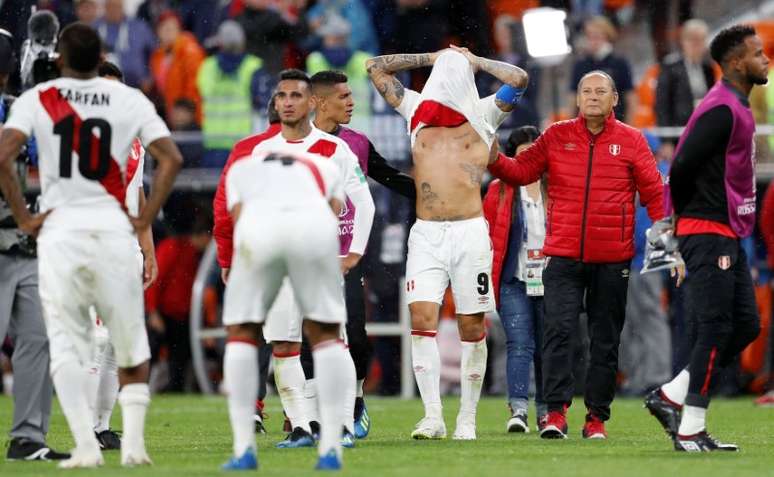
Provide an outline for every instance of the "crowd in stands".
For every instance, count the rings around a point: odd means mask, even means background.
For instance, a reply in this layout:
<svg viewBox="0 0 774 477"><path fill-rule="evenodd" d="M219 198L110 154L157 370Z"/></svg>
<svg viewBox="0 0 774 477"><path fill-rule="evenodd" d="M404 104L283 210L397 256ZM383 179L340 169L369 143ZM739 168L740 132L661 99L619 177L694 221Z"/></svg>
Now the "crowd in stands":
<svg viewBox="0 0 774 477"><path fill-rule="evenodd" d="M584 74L597 68L607 71L615 81L621 99L615 110L616 117L640 128L681 126L720 74L707 55L709 27L703 20L691 19L695 5L691 0L414 0L19 0L0 2L0 26L12 32L19 47L26 36L26 23L32 7L54 11L63 26L77 20L94 26L104 41L106 57L121 66L126 82L149 96L175 133L202 133L179 141L186 167L222 169L234 141L265 128L267 108L278 71L293 67L313 73L333 68L347 73L357 108L350 126L371 134L378 149L398 166L410 167L402 121L373 91L365 69L365 58L381 53L437 51L452 42L466 46L478 54L521 66L530 74L530 86L523 101L503 126L506 131L524 125L543 127L551 121L575 115L575 86ZM168 390L185 390L184 370L190 357L187 322L190 305L190 288L207 238L206 227L192 219L185 227L170 227L174 235L157 247L161 277L146 297L151 329L167 349L159 352L171 363ZM622 354L623 388L638 393L648 386L665 381L685 358L676 339L683 324L679 296L664 277L642 278L633 270L630 291L630 323L647 314L656 324L648 331L633 326L624 331L624 343L634 343ZM370 284L367 299L371 320L394 321L397 315L397 290L405 255L405 240L413 213L408 202L373 185L377 216L367 258ZM527 53L520 21L525 9L548 6L566 9L574 53L566 60L566 82L556 87L555 70L543 70ZM375 344L383 394L397 392L398 371L395 362L397 340L380 337ZM637 47L622 48L618 40L622 29L638 21L648 23L655 63L644 64ZM774 86L753 93L753 108L760 123L774 124ZM662 172L668 169L676 137L648 136ZM759 284L767 282L764 242L749 244L755 258ZM413 89L420 89L429 72L414 69L401 80ZM761 21L759 31L772 58L774 22ZM478 85L481 96L493 93L501 85L492 78L479 74ZM774 219L762 221L762 234L774 258ZM759 158L763 158L774 145L762 138L758 144ZM774 192L770 192L762 213L774 216ZM560 107L551 107L544 88L552 85ZM638 238L642 247L647 221L637 219ZM752 376L769 365L746 369ZM761 294L762 303L771 303L770 292ZM653 354L663 359L656 363L646 363Z"/></svg>

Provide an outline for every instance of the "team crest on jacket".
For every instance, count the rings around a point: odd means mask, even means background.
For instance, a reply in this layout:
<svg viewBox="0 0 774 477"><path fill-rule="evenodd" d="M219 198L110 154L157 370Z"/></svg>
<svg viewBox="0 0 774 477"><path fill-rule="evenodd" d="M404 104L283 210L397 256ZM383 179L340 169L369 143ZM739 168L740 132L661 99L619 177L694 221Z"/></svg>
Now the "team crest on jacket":
<svg viewBox="0 0 774 477"><path fill-rule="evenodd" d="M720 256L718 259L718 265L721 270L726 270L730 268L731 263L730 256Z"/></svg>
<svg viewBox="0 0 774 477"><path fill-rule="evenodd" d="M621 146L618 144L612 144L610 145L609 146L609 151L611 155L616 156L620 154L621 150Z"/></svg>

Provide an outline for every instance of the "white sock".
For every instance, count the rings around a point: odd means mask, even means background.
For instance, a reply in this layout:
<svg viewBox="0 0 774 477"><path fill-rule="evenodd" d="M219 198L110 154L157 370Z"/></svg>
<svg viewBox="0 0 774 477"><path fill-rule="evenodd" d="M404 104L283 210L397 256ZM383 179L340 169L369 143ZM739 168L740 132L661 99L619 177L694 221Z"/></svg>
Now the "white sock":
<svg viewBox="0 0 774 477"><path fill-rule="evenodd" d="M86 367L86 377L85 386L87 398L87 403L93 422L94 430L96 430L99 424L98 397L100 384L101 364L101 358L100 353L97 352L93 361Z"/></svg>
<svg viewBox="0 0 774 477"><path fill-rule="evenodd" d="M673 380L661 386L661 391L666 397L670 401L681 406L684 404L687 395L690 379L690 375L686 367L676 375Z"/></svg>
<svg viewBox="0 0 774 477"><path fill-rule="evenodd" d="M679 426L678 435L687 436L694 435L706 429L706 413L708 409L694 406L687 405L683 407L682 417Z"/></svg>
<svg viewBox="0 0 774 477"><path fill-rule="evenodd" d="M357 379L353 373L353 379L347 383L346 388L345 398L343 402L344 406L344 427L352 434L354 434L354 414L356 394L357 384ZM353 371L354 369L354 361L353 363Z"/></svg>
<svg viewBox="0 0 774 477"><path fill-rule="evenodd" d="M355 376L354 364L350 355L342 342L337 340L332 340L318 344L313 351L315 377L320 410L320 419L321 432L318 450L319 455L326 455L332 448L341 458L341 437L342 427L345 418L342 403L347 396L347 387L354 388Z"/></svg>
<svg viewBox="0 0 774 477"><path fill-rule="evenodd" d="M273 362L275 382L282 405L286 415L290 421L293 428L300 427L310 433L309 422L305 412L305 399L304 395L305 379L303 369L300 360L300 352L291 356L281 356L273 355Z"/></svg>
<svg viewBox="0 0 774 477"><path fill-rule="evenodd" d="M442 419L442 407L440 395L440 378L441 360L434 331L422 331L412 330L412 361L415 378L425 409L425 416L433 418Z"/></svg>
<svg viewBox="0 0 774 477"><path fill-rule="evenodd" d="M90 411L86 392L87 370L74 360L62 364L53 372L52 377L59 401L73 436L77 449L88 452L99 451L99 445L94 434L92 414Z"/></svg>
<svg viewBox="0 0 774 477"><path fill-rule="evenodd" d="M108 344L105 349L101 365L100 372L99 386L96 398L96 417L95 432L101 432L110 429L110 422L112 414L118 395L119 390L118 369L112 345Z"/></svg>
<svg viewBox="0 0 774 477"><path fill-rule="evenodd" d="M224 358L224 378L228 395L228 408L234 439L233 446L234 456L239 457L243 455L248 448L255 449L255 431L253 418L258 390L258 354L257 345L239 341L227 342Z"/></svg>
<svg viewBox="0 0 774 477"><path fill-rule="evenodd" d="M144 437L144 427L147 410L150 403L150 394L149 385L145 383L133 383L124 385L119 394L119 401L122 409L123 425L123 430L121 450L122 460L124 456L131 455L144 456L146 453Z"/></svg>
<svg viewBox="0 0 774 477"><path fill-rule="evenodd" d="M365 397L364 396L364 392L363 388L365 379L358 379L357 382L356 393L356 397L361 398Z"/></svg>
<svg viewBox="0 0 774 477"><path fill-rule="evenodd" d="M461 393L460 398L461 404L459 412L461 414L466 413L475 416L478 402L480 398L486 368L488 351L485 334L478 341L461 341Z"/></svg>
<svg viewBox="0 0 774 477"><path fill-rule="evenodd" d="M316 381L315 379L310 379L305 381L304 390L304 413L309 422L315 421L319 423L320 422L317 396Z"/></svg>

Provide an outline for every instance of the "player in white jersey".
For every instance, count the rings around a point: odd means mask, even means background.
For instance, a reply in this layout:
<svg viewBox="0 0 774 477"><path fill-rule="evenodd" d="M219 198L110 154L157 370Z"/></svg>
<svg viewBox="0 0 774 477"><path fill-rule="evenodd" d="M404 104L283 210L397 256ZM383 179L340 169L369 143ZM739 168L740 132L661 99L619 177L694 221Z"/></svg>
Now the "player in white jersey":
<svg viewBox="0 0 774 477"><path fill-rule="evenodd" d="M93 306L88 310L94 321L92 361L89 367L88 389L90 399L89 403L94 419L94 431L101 449L106 450L120 449L120 439L117 433L111 430L110 423L113 409L117 400L119 387L118 376L118 368L107 328L97 315L96 310ZM140 141L136 138L132 144L126 167L126 192L125 203L128 214L133 217L137 217L145 203L145 196L143 188L143 176L145 151ZM150 228L138 236L138 241L135 245L138 267L138 273L143 273L143 289L151 285L158 274L152 232ZM105 61L100 64L98 71L100 77L118 81L123 81L123 74L115 64Z"/></svg>
<svg viewBox="0 0 774 477"><path fill-rule="evenodd" d="M337 469L341 467L340 431L346 417L341 404L350 381L354 381L354 364L339 335L346 320L346 310L341 286L342 274L338 257L337 217L344 200L343 183L336 163L318 155L289 150L285 146L252 153L252 157L234 164L227 176L227 204L236 224L234 238L235 254L225 296L223 321L227 328L228 338L224 359L224 377L228 393L228 406L234 437L234 457L222 467L226 470L243 470L257 468L254 428L251 419L257 392L257 342L267 311L272 306L284 278L289 278L304 320L304 331L313 347L314 365L318 381L321 421L318 469Z"/></svg>
<svg viewBox="0 0 774 477"><path fill-rule="evenodd" d="M14 105L0 137L0 186L21 229L38 237L40 292L51 350L51 373L59 400L76 443L72 457L59 465L65 468L98 466L104 462L93 431L86 390L87 368L91 350L91 322L87 310L93 305L109 330L118 365L123 422L122 465L150 464L144 441L144 422L150 395L147 383L150 353L142 315L142 280L138 273L135 250L136 234L146 232L170 191L182 159L167 128L148 99L137 90L97 76L102 44L96 30L77 22L62 30L58 44L62 78L40 84L24 93ZM126 160L134 138L138 136L158 163L150 196L139 218L129 217L124 210ZM34 134L38 143L41 184L41 213L34 216L26 209L12 162L22 145Z"/></svg>

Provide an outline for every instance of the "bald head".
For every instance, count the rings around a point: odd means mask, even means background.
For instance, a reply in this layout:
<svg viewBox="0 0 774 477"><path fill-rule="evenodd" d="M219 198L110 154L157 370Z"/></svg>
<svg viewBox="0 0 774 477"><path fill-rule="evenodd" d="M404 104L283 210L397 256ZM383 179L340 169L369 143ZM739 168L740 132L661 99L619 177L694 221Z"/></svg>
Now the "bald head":
<svg viewBox="0 0 774 477"><path fill-rule="evenodd" d="M594 70L587 73L581 77L577 86L577 91L581 90L583 86L585 81L589 78L595 76L600 77L607 81L608 85L612 92L617 93L617 88L613 79L609 74L604 71L600 70Z"/></svg>

